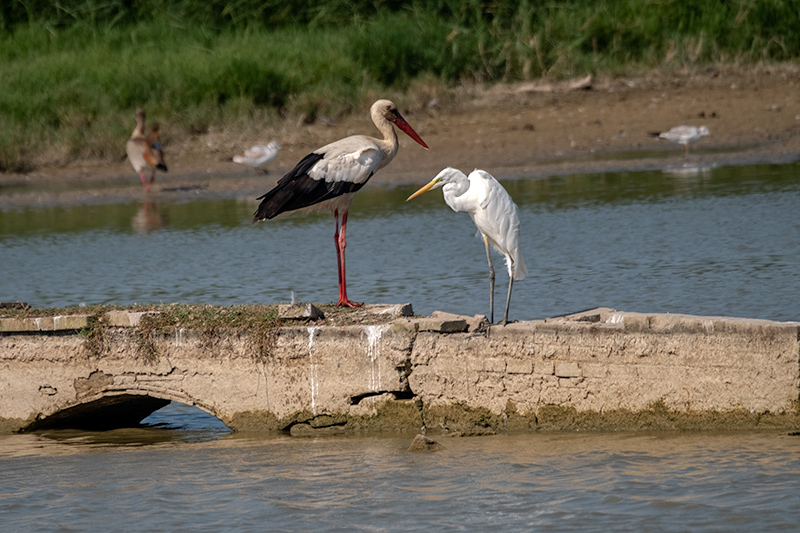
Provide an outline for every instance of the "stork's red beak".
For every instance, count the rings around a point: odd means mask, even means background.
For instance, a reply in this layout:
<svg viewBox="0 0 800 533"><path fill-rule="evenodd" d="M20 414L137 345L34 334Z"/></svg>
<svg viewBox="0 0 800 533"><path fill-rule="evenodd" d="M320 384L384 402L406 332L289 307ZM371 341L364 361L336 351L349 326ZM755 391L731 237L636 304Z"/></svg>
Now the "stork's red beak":
<svg viewBox="0 0 800 533"><path fill-rule="evenodd" d="M429 148L419 135L418 135L405 119L398 115L395 123L399 129L400 129L408 135L414 140L422 146L427 149Z"/></svg>

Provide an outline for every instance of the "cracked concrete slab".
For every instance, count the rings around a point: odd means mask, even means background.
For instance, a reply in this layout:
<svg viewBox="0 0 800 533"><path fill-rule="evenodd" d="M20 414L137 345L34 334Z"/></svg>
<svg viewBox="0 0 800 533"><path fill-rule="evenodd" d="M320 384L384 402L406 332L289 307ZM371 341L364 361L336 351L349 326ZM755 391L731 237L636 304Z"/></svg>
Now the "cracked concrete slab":
<svg viewBox="0 0 800 533"><path fill-rule="evenodd" d="M253 332L230 330L198 331L148 331L146 340L128 317L107 326L102 343L91 342L85 334L36 329L2 333L0 342L0 430L7 432L33 427L48 419L65 421L71 409L90 417L92 404L100 414L104 398L125 397L126 412L140 414L159 403L149 399L173 400L200 406L238 431L304 431L302 425L318 430L415 433L425 426L432 433L469 434L546 429L605 429L797 427L800 384L800 323L732 318L628 313L603 308L543 321L517 322L504 327L486 325L485 318L440 314L435 317L398 317L388 324L335 326L299 325L280 328L270 345Z"/></svg>

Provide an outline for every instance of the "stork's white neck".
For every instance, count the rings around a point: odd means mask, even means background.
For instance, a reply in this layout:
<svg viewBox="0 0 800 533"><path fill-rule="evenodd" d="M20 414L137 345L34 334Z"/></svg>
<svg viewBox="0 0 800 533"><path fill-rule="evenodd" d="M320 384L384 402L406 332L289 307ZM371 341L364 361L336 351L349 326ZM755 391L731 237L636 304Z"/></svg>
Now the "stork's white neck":
<svg viewBox="0 0 800 533"><path fill-rule="evenodd" d="M398 151L399 145L398 137L392 123L387 120L382 114L378 113L373 108L372 113L372 118L373 122L383 136L383 139L376 139L376 143L382 151L383 155L379 169L383 168L394 158Z"/></svg>

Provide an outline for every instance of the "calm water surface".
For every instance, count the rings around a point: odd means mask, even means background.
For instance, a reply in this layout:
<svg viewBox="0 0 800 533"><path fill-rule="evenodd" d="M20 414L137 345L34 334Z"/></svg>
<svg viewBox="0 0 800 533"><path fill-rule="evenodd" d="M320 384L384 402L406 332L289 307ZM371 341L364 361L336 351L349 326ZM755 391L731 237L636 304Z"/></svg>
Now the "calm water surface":
<svg viewBox="0 0 800 533"><path fill-rule="evenodd" d="M92 434L63 431L40 435L17 435L0 438L0 514L6 531L618 531L763 531L796 530L800 507L800 437L774 433L742 434L547 434L441 439L444 451L424 454L406 452L411 438L261 438L213 435L215 430L180 431L153 428Z"/></svg>
<svg viewBox="0 0 800 533"><path fill-rule="evenodd" d="M541 434L441 440L446 450L426 455L406 452L410 438L302 439L234 436L217 419L175 402L148 418L147 427L98 433L63 431L0 437L0 524L7 531L756 531L796 530L800 512L800 437L781 433L715 434ZM511 314L516 319L542 318L602 305L628 311L689 313L794 320L800 319L800 167L794 164L682 171L577 175L503 182L520 207L529 278L516 284ZM217 197L162 191L138 202L16 208L0 205L0 301L22 300L38 307L96 303L171 302L229 304L299 301L331 302L337 296L332 217L320 214L249 225L258 190ZM347 254L349 297L370 302L411 302L418 314L441 310L471 314L488 312L488 286L484 252L467 215L450 212L437 190L406 204L404 200L416 187L383 188L375 184L359 194L351 209ZM503 301L507 277L498 269L498 301Z"/></svg>
<svg viewBox="0 0 800 533"><path fill-rule="evenodd" d="M520 207L523 245L530 276L515 285L511 318L536 319L603 305L626 311L683 313L791 320L800 319L800 216L800 165L791 164L717 168L677 173L651 172L577 175L503 182ZM332 302L338 296L332 218L329 214L291 217L250 225L257 192L244 192L240 198L208 198L187 193L163 191L140 202L0 209L0 256L5 274L0 281L0 301L25 301L36 307L107 303L188 303L243 304L297 301ZM483 247L467 214L451 212L437 190L407 203L403 200L417 187L385 188L375 184L357 195L349 217L347 259L349 297L371 303L412 303L416 312L427 314L437 309L465 314L488 313L488 274ZM499 257L497 299L503 304L507 279Z"/></svg>

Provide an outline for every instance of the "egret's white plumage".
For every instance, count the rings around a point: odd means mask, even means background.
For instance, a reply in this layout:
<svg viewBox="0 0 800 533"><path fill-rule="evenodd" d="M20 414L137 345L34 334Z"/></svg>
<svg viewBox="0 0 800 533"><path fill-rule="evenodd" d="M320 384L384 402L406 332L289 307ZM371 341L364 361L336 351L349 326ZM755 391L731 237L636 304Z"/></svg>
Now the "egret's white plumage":
<svg viewBox="0 0 800 533"><path fill-rule="evenodd" d="M388 164L397 154L399 143L393 124L427 149L427 145L400 114L395 104L387 100L378 100L372 106L370 112L373 122L382 135L382 139L361 135L352 136L333 142L314 151L306 156L269 191L257 199L262 200L253 218L253 222L273 218L283 213L309 209L329 209L333 212L335 221L335 238L339 276L339 299L336 305L349 306L362 306L347 299L346 288L344 251L346 246L346 228L348 211L354 195L376 172ZM339 211L342 211L341 235L339 231Z"/></svg>
<svg viewBox="0 0 800 533"><path fill-rule="evenodd" d="M490 318L493 323L494 291L494 271L491 259L490 246L505 257L509 278L509 285L503 323L507 323L512 288L514 280L523 280L528 271L520 247L520 227L518 209L508 193L494 177L485 171L476 169L468 177L460 170L448 167L443 170L429 183L410 196L409 200L429 190L442 187L445 202L455 211L468 213L478 229L484 241L490 273Z"/></svg>
<svg viewBox="0 0 800 533"><path fill-rule="evenodd" d="M654 136L684 145L685 149L685 157L688 157L689 145L699 140L704 136L709 135L709 131L705 125L700 127L683 125L674 127L668 131L662 132L649 132L649 135Z"/></svg>
<svg viewBox="0 0 800 533"><path fill-rule="evenodd" d="M248 149L242 154L233 156L233 162L249 166L260 169L264 165L274 160L281 148L277 142L272 141L265 145L255 145Z"/></svg>

